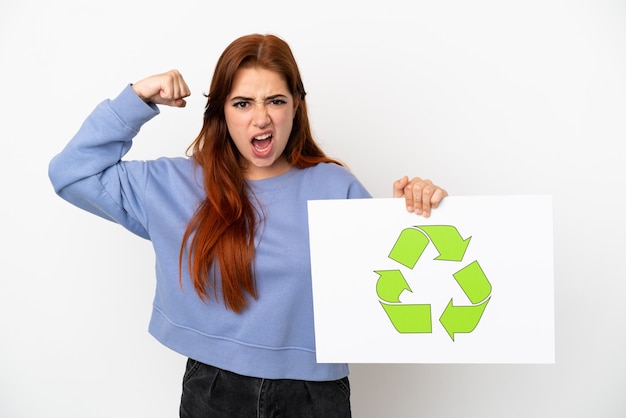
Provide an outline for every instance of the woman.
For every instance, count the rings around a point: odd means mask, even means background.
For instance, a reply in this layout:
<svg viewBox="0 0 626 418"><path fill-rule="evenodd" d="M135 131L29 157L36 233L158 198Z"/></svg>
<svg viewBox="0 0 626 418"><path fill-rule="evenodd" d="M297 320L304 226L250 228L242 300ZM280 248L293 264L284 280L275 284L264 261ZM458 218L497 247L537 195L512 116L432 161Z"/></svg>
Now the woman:
<svg viewBox="0 0 626 418"><path fill-rule="evenodd" d="M121 161L141 126L159 113L157 105L184 107L191 90L176 70L146 78L124 89L117 98L100 103L65 149L50 162L49 175L57 193L73 204L119 224L152 242L156 256L157 286L149 332L163 344L189 358L183 382L180 417L249 417L264 416L321 417L350 417L348 367L344 364L316 364L306 204L311 199L369 198L369 194L356 178L338 162L327 157L313 140L307 114L304 87L294 58L287 43L273 35L250 35L239 38L226 48L218 61L211 84L202 129L190 148L190 158L163 158L151 161ZM406 198L407 210L426 215L448 194L428 180L403 178L394 183L393 196Z"/></svg>

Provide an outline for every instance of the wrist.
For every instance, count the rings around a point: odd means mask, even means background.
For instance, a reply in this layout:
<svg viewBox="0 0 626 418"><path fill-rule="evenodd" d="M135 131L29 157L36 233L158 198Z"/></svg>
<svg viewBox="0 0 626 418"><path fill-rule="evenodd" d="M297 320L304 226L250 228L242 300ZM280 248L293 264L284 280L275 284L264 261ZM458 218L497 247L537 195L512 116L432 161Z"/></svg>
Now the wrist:
<svg viewBox="0 0 626 418"><path fill-rule="evenodd" d="M141 89L137 87L137 84L131 83L130 86L134 92L140 99L146 103L150 103L150 99L143 94L142 95Z"/></svg>

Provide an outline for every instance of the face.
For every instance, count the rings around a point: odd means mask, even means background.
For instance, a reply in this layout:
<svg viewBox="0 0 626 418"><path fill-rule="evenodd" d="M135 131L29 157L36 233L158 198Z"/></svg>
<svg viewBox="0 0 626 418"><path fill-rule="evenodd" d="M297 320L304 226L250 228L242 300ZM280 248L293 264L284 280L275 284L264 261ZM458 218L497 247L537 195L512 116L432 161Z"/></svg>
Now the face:
<svg viewBox="0 0 626 418"><path fill-rule="evenodd" d="M231 137L244 160L245 168L244 176L248 179L257 180L276 176L287 172L290 167L283 153L291 133L297 105L287 86L286 82L279 73L265 69L252 67L239 69L235 75L232 88L226 100L225 107L225 116L227 127Z"/></svg>

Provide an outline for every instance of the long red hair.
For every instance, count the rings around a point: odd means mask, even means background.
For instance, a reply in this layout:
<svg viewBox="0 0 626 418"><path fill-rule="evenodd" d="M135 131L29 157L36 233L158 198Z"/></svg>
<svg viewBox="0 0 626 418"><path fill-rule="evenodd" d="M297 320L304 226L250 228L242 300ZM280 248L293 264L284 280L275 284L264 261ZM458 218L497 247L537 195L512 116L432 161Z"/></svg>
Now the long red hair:
<svg viewBox="0 0 626 418"><path fill-rule="evenodd" d="M306 94L296 61L287 43L276 36L253 34L236 39L223 52L217 63L211 83L201 131L189 148L192 158L202 168L206 198L199 206L190 221L183 236L179 260L179 269L182 275L182 267L185 257L195 290L201 299L218 298L216 278L221 275L222 296L226 307L236 312L242 311L248 305L248 296L257 298L254 264L255 249L254 244L255 232L262 221L262 214L258 213L253 205L251 193L243 174L242 158L230 136L226 125L224 108L227 97L231 90L235 73L242 67L255 66L280 73L298 104L291 134L283 154L292 166L303 168L313 166L321 162L339 162L327 157L314 141L309 123L305 98Z"/></svg>

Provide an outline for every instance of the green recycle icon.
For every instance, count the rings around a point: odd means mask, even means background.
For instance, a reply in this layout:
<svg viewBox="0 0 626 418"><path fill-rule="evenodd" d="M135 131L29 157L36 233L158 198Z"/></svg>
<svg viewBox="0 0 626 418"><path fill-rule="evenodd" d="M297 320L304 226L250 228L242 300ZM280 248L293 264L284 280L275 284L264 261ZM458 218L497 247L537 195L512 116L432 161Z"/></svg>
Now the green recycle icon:
<svg viewBox="0 0 626 418"><path fill-rule="evenodd" d="M416 226L402 230L388 257L406 267L412 270L431 241L439 255L434 260L442 261L461 262L469 245L471 237L463 239L455 227L448 225L435 225L431 226ZM491 297L492 286L477 261L473 261L452 275L469 300L470 305L455 305L452 298L438 319L453 341L456 333L470 333L476 328ZM405 304L400 302L400 296L405 290L413 292L400 270L377 270L379 277L375 287L382 306L396 330L400 333L432 333L431 304Z"/></svg>

